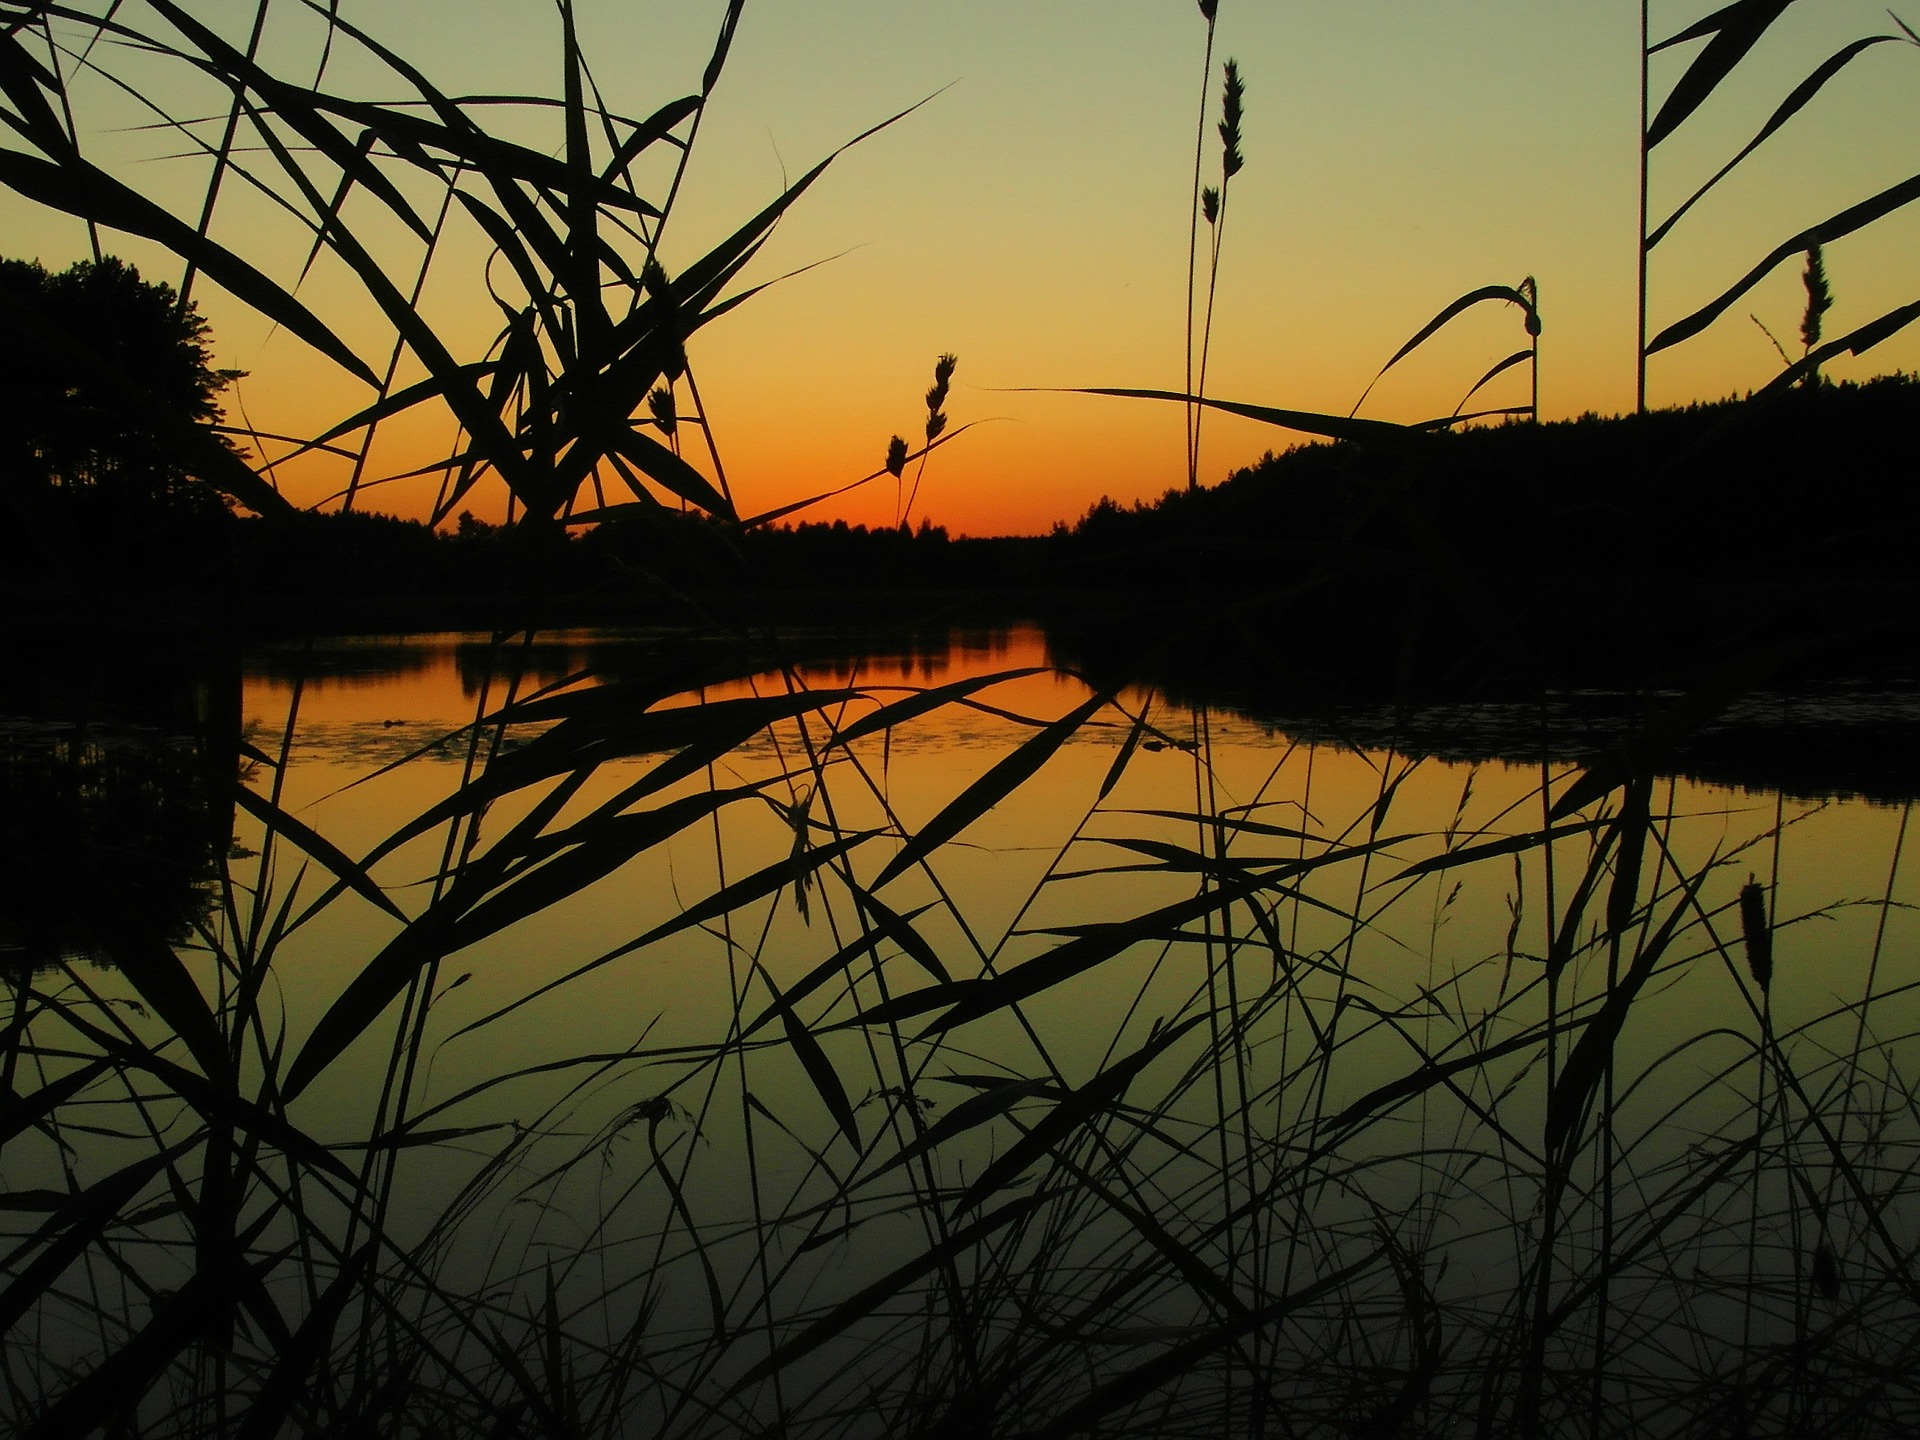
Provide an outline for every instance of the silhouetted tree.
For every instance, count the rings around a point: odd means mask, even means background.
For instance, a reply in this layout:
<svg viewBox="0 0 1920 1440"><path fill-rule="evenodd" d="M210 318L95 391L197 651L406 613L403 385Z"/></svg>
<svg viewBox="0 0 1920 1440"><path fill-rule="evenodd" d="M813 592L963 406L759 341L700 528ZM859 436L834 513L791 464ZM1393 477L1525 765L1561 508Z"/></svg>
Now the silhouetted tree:
<svg viewBox="0 0 1920 1440"><path fill-rule="evenodd" d="M212 365L206 322L166 284L144 281L132 266L110 257L51 273L35 261L0 260L0 491L0 514L9 518L8 554L28 584L95 590L112 580L149 581L161 565L199 570L209 557L210 534L228 514L226 498L200 478L209 445L209 428L220 419L218 396L237 374Z"/></svg>
<svg viewBox="0 0 1920 1440"><path fill-rule="evenodd" d="M161 504L193 510L224 509L224 502L207 486L196 484L164 417L211 425L220 418L218 395L238 374L212 366L207 324L192 305L182 307L172 286L143 280L135 268L111 256L54 273L34 262L0 259L0 307L12 340L0 349L0 460L12 483L35 482L57 489L94 491L128 504Z"/></svg>

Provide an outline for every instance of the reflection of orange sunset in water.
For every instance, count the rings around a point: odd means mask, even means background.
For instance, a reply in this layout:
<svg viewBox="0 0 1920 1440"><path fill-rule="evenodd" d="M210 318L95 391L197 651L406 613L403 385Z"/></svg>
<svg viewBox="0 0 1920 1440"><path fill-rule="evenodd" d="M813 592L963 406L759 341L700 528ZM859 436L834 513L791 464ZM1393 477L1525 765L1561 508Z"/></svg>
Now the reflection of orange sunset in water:
<svg viewBox="0 0 1920 1440"><path fill-rule="evenodd" d="M833 6L749 5L662 251L670 271L687 266L812 162L878 120L951 84L916 113L843 155L782 222L740 283L778 282L695 338L692 359L741 508L754 513L845 484L879 468L890 434L916 435L932 358L958 352L952 423L982 422L932 458L916 513L963 533L1035 532L1080 515L1097 497L1148 498L1184 481L1177 406L1022 392L1022 386L1180 386L1186 233L1204 28L1192 3L978 3L934 8L852 0ZM1387 356L1446 301L1476 286L1538 277L1546 326L1540 387L1547 418L1632 405L1635 7L1364 0L1323 8L1222 4L1215 60L1233 55L1247 79L1246 168L1233 182L1206 388L1215 396L1345 414ZM1912 173L1920 54L1901 43L1863 55L1655 250L1649 294L1654 328L1713 296L1789 235ZM1832 0L1791 7L1730 83L1655 156L1652 210L1664 216L1742 145L1795 85L1845 42L1890 28L1880 5ZM556 89L556 30L548 10L495 0L460 8L426 2L359 17L455 94ZM582 33L611 107L640 115L694 83L722 6L675 3L579 6ZM363 393L203 283L223 362L247 370L245 418L265 431L311 435L351 412ZM1752 317L1791 344L1803 301L1788 263L1700 337L1653 360L1650 397L1657 405L1738 392L1770 379L1779 360ZM1448 413L1487 366L1520 343L1515 314L1489 308L1387 379L1363 413L1410 421ZM464 358L481 358L501 324L502 267L456 214L422 293L421 310ZM1916 217L1904 210L1830 248L1837 334L1911 298ZM188 213L205 174L156 133L130 98L79 78L77 97L108 131L95 152ZM277 278L292 283L311 238L236 186L223 199L215 230ZM324 258L299 291L377 369L391 336ZM1201 475L1207 482L1301 437L1243 420L1209 419ZM377 479L443 457L455 431L443 416L387 427L369 468ZM13 250L61 264L87 247L79 223L6 200ZM285 471L288 495L312 505L343 488L348 461L315 455ZM274 10L264 53L290 73L307 73L314 33ZM812 514L890 524L897 500L884 479ZM1830 370L1839 379L1920 364L1920 340L1909 334ZM433 478L374 488L365 505L415 516L433 499ZM327 74L342 91L385 95L391 82L341 49ZM418 255L376 228L394 285L408 290ZM1683 29L1710 6L1656 3L1655 34ZM108 238L158 277L175 268L146 244ZM1496 406L1523 400L1527 382L1516 370L1483 397ZM1692 49L1656 56L1655 90L1671 85ZM540 116L494 110L502 128L532 136ZM469 508L496 517L496 492L476 493Z"/></svg>

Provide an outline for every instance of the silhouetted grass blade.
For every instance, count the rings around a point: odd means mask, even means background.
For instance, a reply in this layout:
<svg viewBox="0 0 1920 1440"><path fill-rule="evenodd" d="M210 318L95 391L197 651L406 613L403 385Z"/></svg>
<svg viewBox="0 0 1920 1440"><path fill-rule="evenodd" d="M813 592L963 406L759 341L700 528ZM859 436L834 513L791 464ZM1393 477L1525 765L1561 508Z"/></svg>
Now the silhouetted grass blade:
<svg viewBox="0 0 1920 1440"><path fill-rule="evenodd" d="M192 261L207 276L366 383L378 384L374 373L317 316L255 268L153 202L73 154L57 164L15 151L0 150L0 184L34 201L75 216L150 239Z"/></svg>
<svg viewBox="0 0 1920 1440"><path fill-rule="evenodd" d="M1530 318L1534 313L1534 306L1527 296L1514 286L1490 285L1467 292L1444 307L1393 354L1368 385L1353 409L1356 413L1378 382L1403 359L1459 315L1483 303L1494 302L1515 304ZM1521 358L1531 358L1531 351L1526 351Z"/></svg>
<svg viewBox="0 0 1920 1440"><path fill-rule="evenodd" d="M227 1325L234 1310L236 1277L203 1269L190 1276L177 1290L159 1296L146 1323L120 1342L96 1367L69 1385L23 1434L22 1440L67 1440L88 1434L142 1400L168 1365L190 1348Z"/></svg>
<svg viewBox="0 0 1920 1440"><path fill-rule="evenodd" d="M1858 40L1843 48L1821 65L1787 97L1753 138L1703 184L1646 238L1645 245L1650 250L1708 193L1765 141L1811 101L1830 79L1842 71L1856 57L1871 47L1899 39L1889 35L1877 35Z"/></svg>
<svg viewBox="0 0 1920 1440"><path fill-rule="evenodd" d="M309 1375L327 1358L339 1320L364 1283L378 1249L378 1242L369 1242L345 1260L331 1282L322 1290L258 1389L236 1433L236 1440L272 1440L281 1433Z"/></svg>
<svg viewBox="0 0 1920 1440"><path fill-rule="evenodd" d="M1140 399L1155 399L1202 406L1287 429L1348 441L1377 444L1385 448L1424 454L1428 443L1407 427L1382 421L1226 401L1160 390L1132 388L1075 387L1059 392Z"/></svg>
<svg viewBox="0 0 1920 1440"><path fill-rule="evenodd" d="M1436 1057L1426 1058L1413 1070L1358 1097L1334 1115L1321 1122L1321 1132L1329 1137L1324 1143L1330 1145L1340 1135L1403 1102L1439 1086L1451 1086L1456 1077L1484 1072L1489 1063L1511 1055L1536 1053L1546 1036L1542 1031L1530 1029L1507 1039L1448 1060Z"/></svg>
<svg viewBox="0 0 1920 1440"><path fill-rule="evenodd" d="M1086 721L1106 705L1112 696L1101 692L1056 721L1050 723L991 768L912 835L872 883L876 891L953 839L1029 779L1060 747L1076 736Z"/></svg>
<svg viewBox="0 0 1920 1440"><path fill-rule="evenodd" d="M903 915L894 911L865 889L854 888L854 901L882 936L891 941L939 982L951 981L951 975L932 946L911 922L930 907L923 907Z"/></svg>
<svg viewBox="0 0 1920 1440"><path fill-rule="evenodd" d="M1593 1295L1629 1269L1681 1219L1697 1210L1698 1205L1743 1164L1764 1141L1761 1135L1749 1134L1725 1144L1708 1169L1685 1176L1664 1193L1646 1202L1646 1219L1601 1258L1601 1263L1563 1296L1548 1314L1549 1324L1556 1329L1593 1300Z"/></svg>
<svg viewBox="0 0 1920 1440"><path fill-rule="evenodd" d="M330 841L299 819L243 784L236 783L233 790L236 803L261 822L269 834L285 839L316 860L356 894L403 923L409 918L361 865L355 862Z"/></svg>
<svg viewBox="0 0 1920 1440"><path fill-rule="evenodd" d="M987 1088L950 1109L908 1145L896 1153L867 1177L869 1181L931 1153L955 1137L1003 1115L1021 1102L1038 1097L1054 1089L1051 1081L1043 1079L1010 1080L992 1076Z"/></svg>
<svg viewBox="0 0 1920 1440"><path fill-rule="evenodd" d="M1776 248L1722 295L1666 328L1647 344L1649 356L1679 343L1704 330L1730 306L1756 286L1782 262L1800 256L1815 245L1825 246L1920 198L1920 175L1899 183L1807 229Z"/></svg>
<svg viewBox="0 0 1920 1440"><path fill-rule="evenodd" d="M450 951L472 945L517 922L576 895L641 854L727 806L759 795L758 787L739 787L702 792L639 814L594 816L545 839L540 850L557 852L495 894L474 906L449 924L445 938ZM457 884L455 895L470 895L471 887ZM451 895L447 904L460 903Z"/></svg>
<svg viewBox="0 0 1920 1440"><path fill-rule="evenodd" d="M1332 1294L1373 1267L1384 1251L1378 1248L1358 1260L1316 1280L1294 1292L1232 1317L1142 1362L1131 1364L1120 1374L1102 1384L1034 1434L1034 1440L1057 1440L1098 1428L1100 1418L1149 1395L1180 1376L1190 1373L1203 1358L1232 1346L1241 1339L1285 1318L1289 1313Z"/></svg>
<svg viewBox="0 0 1920 1440"><path fill-rule="evenodd" d="M729 4L718 28L715 44L703 74L701 92L703 100L711 95L723 71L747 0L729 0Z"/></svg>
<svg viewBox="0 0 1920 1440"><path fill-rule="evenodd" d="M199 987L171 946L154 936L122 935L111 937L106 947L111 958L153 1012L175 1032L209 1077L220 1077L230 1069L225 1040L215 1017Z"/></svg>
<svg viewBox="0 0 1920 1440"><path fill-rule="evenodd" d="M1409 865L1390 878L1389 883L1472 864L1495 856L1521 853L1548 845L1569 835L1588 833L1614 822L1605 819L1574 823L1479 844L1460 847Z"/></svg>
<svg viewBox="0 0 1920 1440"><path fill-rule="evenodd" d="M1050 1110L1003 1153L994 1159L959 1199L954 1212L960 1215L995 1197L1023 1173L1095 1117L1120 1101L1130 1084L1144 1068L1202 1022L1204 1016L1195 1016L1155 1033L1139 1050L1107 1067L1079 1087L1064 1094Z"/></svg>
<svg viewBox="0 0 1920 1440"><path fill-rule="evenodd" d="M768 1376L805 1356L890 1300L908 1293L913 1283L952 1262L1001 1229L1022 1220L1051 1201L1044 1193L1019 1198L950 1233L944 1240L839 1303L745 1372L740 1383L748 1385Z"/></svg>
<svg viewBox="0 0 1920 1440"><path fill-rule="evenodd" d="M313 102L317 95L276 78L168 0L156 0L153 9L164 15L208 58L211 70L231 83L238 81L255 90L279 118L341 170L342 180L364 187L424 243L433 244L433 231L417 214L394 182L373 162L368 148L348 137L323 117Z"/></svg>
<svg viewBox="0 0 1920 1440"><path fill-rule="evenodd" d="M1694 897L1705 877L1704 872L1685 878L1679 897L1662 925L1643 944L1616 985L1586 1024L1558 1076L1548 1101L1544 1135L1545 1147L1553 1155L1570 1150L1576 1141L1582 1117L1609 1063L1628 1014L1693 904Z"/></svg>
<svg viewBox="0 0 1920 1440"><path fill-rule="evenodd" d="M1121 779L1130 760L1136 751L1146 731L1146 713L1143 708L1141 715L1136 717L1121 747L1103 779L1096 796L1097 801L1104 801Z"/></svg>
<svg viewBox="0 0 1920 1440"><path fill-rule="evenodd" d="M1456 407L1451 418L1457 418L1469 400L1494 379L1508 370L1533 359L1535 353L1529 348L1514 352L1493 365L1468 391ZM1529 407L1520 413L1531 413Z"/></svg>
<svg viewBox="0 0 1920 1440"><path fill-rule="evenodd" d="M907 721L932 712L989 686L1043 672L1040 666L1019 669L972 677L923 690L900 700L888 703L837 731L830 743L844 746L872 734L901 725Z"/></svg>
<svg viewBox="0 0 1920 1440"><path fill-rule="evenodd" d="M235 1092L231 1085L212 1083L155 1055L147 1055L134 1062L168 1084L209 1122L230 1125L241 1134L260 1140L315 1172L328 1174L349 1187L357 1183L359 1177L329 1148L279 1115Z"/></svg>
<svg viewBox="0 0 1920 1440"><path fill-rule="evenodd" d="M670 136L673 129L700 109L702 101L698 96L685 96L662 106L643 122L633 127L629 133L614 149L602 177L611 184L617 176L626 176L629 167L646 149Z"/></svg>
<svg viewBox="0 0 1920 1440"><path fill-rule="evenodd" d="M1165 938L1188 923L1233 902L1274 888L1317 908L1327 903L1285 887L1285 880L1317 868L1404 843L1405 836L1379 839L1251 874L1236 873L1201 892L1123 920L1077 926L1075 938L1001 973L902 995L860 1014L860 1023L890 1021L945 1007L950 1009L929 1026L926 1034L938 1034L1015 1004L1092 969L1138 943Z"/></svg>
<svg viewBox="0 0 1920 1440"><path fill-rule="evenodd" d="M503 710L494 717L496 724L515 725L560 721L524 745L495 758L479 776L414 818L381 843L362 863L368 867L408 842L452 820L481 813L506 796L539 783L632 756L667 751L673 752L620 793L626 805L695 773L778 720L841 703L861 693L849 690L820 690L652 709L646 708L658 694L656 686L609 686L554 696Z"/></svg>
<svg viewBox="0 0 1920 1440"><path fill-rule="evenodd" d="M455 1032L456 1037L482 1028L590 972L677 933L718 918L741 907L780 892L789 884L799 884L814 872L883 832L878 830L856 832L824 846L812 848L795 857L782 859L726 886L693 905L674 918L568 972L557 979L537 987Z"/></svg>
<svg viewBox="0 0 1920 1440"><path fill-rule="evenodd" d="M16 1092L9 1086L0 1090L0 1145L7 1143L30 1127L38 1126L113 1069L113 1062L102 1059L82 1064L65 1074L39 1084L24 1094Z"/></svg>
<svg viewBox="0 0 1920 1440"><path fill-rule="evenodd" d="M1658 145L1694 112L1751 50L1765 31L1790 7L1794 0L1738 0L1686 33L1685 39L1710 32L1713 37L1685 71L1649 125L1645 141L1648 149ZM1683 37L1677 37L1654 49L1662 49ZM1711 32L1705 28L1711 21Z"/></svg>
<svg viewBox="0 0 1920 1440"><path fill-rule="evenodd" d="M826 1108L857 1154L863 1147L855 1115L846 1090L825 1051L793 1009L790 1001L780 1005L781 1016L789 1043L802 1064Z"/></svg>
<svg viewBox="0 0 1920 1440"><path fill-rule="evenodd" d="M737 519L732 506L697 469L670 449L638 429L622 426L605 436L609 451L620 455L672 493L698 506L707 513L728 521Z"/></svg>
<svg viewBox="0 0 1920 1440"><path fill-rule="evenodd" d="M14 104L16 113L7 120L19 133L46 153L59 152L71 148L66 129L47 98L48 94L58 95L62 88L58 77L27 51L14 31L0 34L0 91Z"/></svg>
<svg viewBox="0 0 1920 1440"><path fill-rule="evenodd" d="M72 1263L121 1221L133 1201L147 1185L200 1142L194 1137L171 1145L111 1173L78 1192L0 1262L0 1272L12 1276L0 1296L0 1334L9 1334ZM31 1253L35 1257L22 1266L21 1261Z"/></svg>
<svg viewBox="0 0 1920 1440"><path fill-rule="evenodd" d="M815 966L785 992L782 1002L771 1005L742 1030L742 1039L748 1038L784 1013L785 1008L798 1003L835 977L844 977L850 965L875 951L890 936L886 929L876 927L851 940L832 955ZM902 919L923 913L927 907L922 907Z"/></svg>

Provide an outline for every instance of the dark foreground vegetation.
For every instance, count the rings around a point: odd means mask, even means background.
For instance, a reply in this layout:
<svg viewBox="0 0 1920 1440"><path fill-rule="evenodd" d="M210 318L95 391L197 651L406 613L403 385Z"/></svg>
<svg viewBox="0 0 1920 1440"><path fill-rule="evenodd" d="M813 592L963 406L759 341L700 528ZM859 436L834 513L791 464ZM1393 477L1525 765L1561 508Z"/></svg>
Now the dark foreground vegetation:
<svg viewBox="0 0 1920 1440"><path fill-rule="evenodd" d="M0 1L0 183L102 231L128 229L181 262L181 291L127 290L187 383L158 405L138 344L68 303L123 271L0 268L11 384L34 401L0 413L10 612L25 627L112 635L71 675L25 654L0 746L0 1430L32 1440L446 1440L1488 1436L1899 1437L1920 1416L1920 1013L1904 810L1820 817L1693 796L1669 778L1672 747L1771 673L1822 664L1902 671L1913 496L1878 485L1912 427L1912 385L1777 387L1763 404L1451 435L1304 416L1342 444L1294 451L1221 485L1018 542L744 524L724 481L668 443L703 427L687 341L750 292L742 270L826 162L669 276L660 236L746 4L729 0L697 88L641 118L605 109L570 3L559 6L560 95L455 97L327 6L320 57L223 34L176 0ZM422 406L458 421L432 528L356 514L297 516L211 424L220 385L192 320L192 279L210 279L365 388L363 408L309 440L359 482L376 427ZM1203 674L1365 696L1463 687L1675 683L1589 751L1491 774L1442 773L1389 744L1358 756L1280 737L1236 751L1180 687ZM472 622L499 629L460 657L468 713L416 738L406 716L371 722L346 760L311 743L326 677L286 646L275 714L247 717L229 646L206 644L207 681L184 684L159 636ZM888 613L982 598L1044 609L1087 683L1016 672L920 686L827 681L764 642L820 599ZM100 166L83 118L99 72L159 105L163 144L214 159L194 224ZM1714 90L1788 4L1736 0L1673 40L1705 41L1641 138L1643 158ZM1200 392L1244 88L1227 67L1219 187L1195 185L1188 371ZM1914 306L1822 345L1818 249L1903 202L1900 191L1788 241L1810 278L1799 380L1920 315ZM326 250L326 287L286 286L221 188L243 170ZM536 624L598 618L655 620L596 675L542 652ZM503 328L472 356L408 290L474 255L464 297ZM325 289L386 326L378 370L302 300ZM512 497L511 529L460 523L481 484ZM1537 366L1538 286L1469 292L1522 310ZM1752 279L1641 347L1676 344L1752 287ZM633 504L577 535L568 520L625 488ZM946 356L928 398L927 447L943 440ZM1837 882L1825 862L1843 848L1870 862ZM1187 396L1192 467L1205 395Z"/></svg>

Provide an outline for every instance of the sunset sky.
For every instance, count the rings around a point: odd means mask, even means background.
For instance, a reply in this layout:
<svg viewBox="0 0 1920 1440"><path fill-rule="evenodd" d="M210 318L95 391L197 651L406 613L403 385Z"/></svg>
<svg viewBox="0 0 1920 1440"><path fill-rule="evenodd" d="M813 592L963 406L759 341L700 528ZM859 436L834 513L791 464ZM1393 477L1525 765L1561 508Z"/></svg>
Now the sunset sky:
<svg viewBox="0 0 1920 1440"><path fill-rule="evenodd" d="M1188 197L1206 25L1192 0L760 0L749 7L665 245L670 272L696 257L820 157L885 116L932 95L918 112L845 154L784 222L750 274L761 281L814 264L701 332L691 356L742 510L765 510L877 469L891 434L917 435L934 357L961 357L947 414L976 427L934 455L916 513L963 533L1033 532L1078 516L1103 493L1128 502L1185 481L1178 406L1024 391L1022 387L1180 386ZM1245 166L1231 188L1207 392L1227 399L1345 413L1389 354L1445 302L1474 287L1538 276L1544 316L1542 406L1546 418L1632 407L1637 6L1621 0L1349 0L1338 5L1221 0L1208 117L1218 112L1219 61L1233 56L1246 79ZM1920 168L1920 48L1893 43L1870 50L1654 252L1651 307L1654 330L1717 294L1783 239ZM553 7L529 0L344 0L341 7L454 92L559 92L558 27ZM1653 213L1658 220L1748 138L1791 88L1844 42L1894 28L1882 6L1858 0L1801 0L1769 34L1738 78L1655 155ZM696 87L722 5L703 0L578 0L596 76L612 108L637 115ZM265 431L312 433L365 401L363 389L208 286L197 291L226 364L250 372L229 409ZM1802 300L1797 264L1785 266L1699 338L1652 361L1651 403L1680 403L1755 387L1781 367L1755 316L1795 350ZM1490 306L1388 377L1361 413L1406 421L1447 413L1490 363L1525 343L1517 312ZM194 206L205 169L123 94L83 77L74 86L88 152L172 205ZM1920 205L1830 248L1831 338L1920 293ZM439 262L428 308L477 358L498 326L483 285L484 247L470 238ZM288 284L300 267L299 235L242 195L221 211L223 239ZM5 199L6 252L61 266L87 253L78 222ZM1205 482L1302 437L1217 416L1206 422ZM273 0L265 58L292 78L312 79L318 31L296 0ZM323 268L301 293L378 366L387 342ZM135 56L95 54L183 113L215 114L219 97ZM1841 377L1920 367L1920 328L1831 371ZM890 522L896 497L886 481L819 510L818 517ZM366 98L394 98L398 86L342 53L327 83ZM393 433L380 461L399 471L449 440L417 429ZM254 0L195 0L192 13L241 38ZM1715 7L1691 0L1654 4L1655 35L1673 32ZM379 491L374 507L416 514L432 489L413 482ZM338 474L317 467L286 478L291 498L319 502ZM150 245L107 239L155 279L178 275ZM1496 405L1525 400L1519 368L1483 396ZM1656 96L1696 50L1658 56Z"/></svg>

